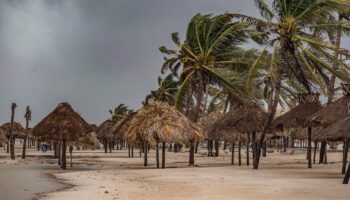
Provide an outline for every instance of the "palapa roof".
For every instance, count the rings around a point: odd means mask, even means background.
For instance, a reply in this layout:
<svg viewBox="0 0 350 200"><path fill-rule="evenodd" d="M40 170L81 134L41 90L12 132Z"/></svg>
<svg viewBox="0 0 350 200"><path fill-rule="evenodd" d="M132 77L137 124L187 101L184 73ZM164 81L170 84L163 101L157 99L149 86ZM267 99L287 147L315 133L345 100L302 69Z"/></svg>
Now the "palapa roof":
<svg viewBox="0 0 350 200"><path fill-rule="evenodd" d="M21 138L26 136L27 134L26 130L23 128L19 122L13 122L13 132L12 132L14 137L16 137ZM5 135L5 136L9 138L10 136L10 127L11 123L9 121L8 123L4 123L0 128Z"/></svg>
<svg viewBox="0 0 350 200"><path fill-rule="evenodd" d="M267 117L267 113L261 109L258 105L254 104L248 104L244 105L238 106L229 112L225 113L212 127L212 132L227 131L239 132L244 133L251 133L255 131L258 132L262 130Z"/></svg>
<svg viewBox="0 0 350 200"><path fill-rule="evenodd" d="M93 131L94 132L89 132L83 135L85 136L78 138L78 142L75 143L75 144L84 146L85 147L92 148L94 149L98 147L100 143L97 137L97 134Z"/></svg>
<svg viewBox="0 0 350 200"><path fill-rule="evenodd" d="M322 105L319 103L304 103L295 107L289 111L282 115L276 118L273 122L273 127L277 128L278 129L290 128L294 127L305 126L306 122L307 119L313 114L321 109L322 109Z"/></svg>
<svg viewBox="0 0 350 200"><path fill-rule="evenodd" d="M218 111L213 111L215 112L208 113L208 114L204 116L199 119L197 124L202 128L205 135L208 136L213 126L216 122L216 121L220 119L223 115L222 113Z"/></svg>
<svg viewBox="0 0 350 200"><path fill-rule="evenodd" d="M133 117L134 116L136 115L136 112L133 112L126 115L116 123L115 124L112 129L112 131L115 136L116 137L122 139L127 139L127 132Z"/></svg>
<svg viewBox="0 0 350 200"><path fill-rule="evenodd" d="M115 140L114 133L113 135L112 129L116 121L109 119L105 121L97 128L97 135L98 139L102 140L102 139L106 138L107 140L107 141L111 142Z"/></svg>
<svg viewBox="0 0 350 200"><path fill-rule="evenodd" d="M184 115L174 107L170 106L166 103L162 102L150 102L149 104L138 111L132 119L126 135L129 142L136 145L141 145L144 141L152 145L156 144L158 140L158 142L164 142L168 143L172 142L177 143L182 143L190 141L201 141L204 137L203 132L199 126L193 123Z"/></svg>
<svg viewBox="0 0 350 200"><path fill-rule="evenodd" d="M347 117L348 113L349 104L350 100L350 96L344 96L316 112L309 117L307 121L314 126L318 126L327 127L332 124L333 124L338 121Z"/></svg>
<svg viewBox="0 0 350 200"><path fill-rule="evenodd" d="M92 132L91 126L77 113L73 109L68 103L61 103L50 113L40 122L33 128L33 135L42 141L49 141L53 140L57 141L61 141L65 139L70 142L78 141L79 138L84 138L86 133Z"/></svg>
<svg viewBox="0 0 350 200"><path fill-rule="evenodd" d="M350 138L350 116L347 117L329 126L321 131L318 137L321 140L341 140L344 138Z"/></svg>

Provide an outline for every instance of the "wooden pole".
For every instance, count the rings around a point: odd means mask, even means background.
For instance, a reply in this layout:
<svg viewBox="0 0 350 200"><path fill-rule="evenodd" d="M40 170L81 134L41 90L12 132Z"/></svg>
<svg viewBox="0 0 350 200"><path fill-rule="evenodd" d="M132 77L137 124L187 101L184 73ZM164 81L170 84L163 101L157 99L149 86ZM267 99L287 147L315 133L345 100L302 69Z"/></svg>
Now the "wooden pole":
<svg viewBox="0 0 350 200"><path fill-rule="evenodd" d="M147 153L148 155L148 147L147 142L144 142L144 166L148 166Z"/></svg>
<svg viewBox="0 0 350 200"><path fill-rule="evenodd" d="M166 150L165 152L166 148L166 145L164 141L162 144L162 167L164 170L165 166L165 156Z"/></svg>
<svg viewBox="0 0 350 200"><path fill-rule="evenodd" d="M343 163L342 170L342 174L345 174L346 172L346 168L348 155L349 145L349 139L344 139L343 154Z"/></svg>
<svg viewBox="0 0 350 200"><path fill-rule="evenodd" d="M238 154L239 162L239 166L241 166L241 144L242 146L241 141L239 141L238 148Z"/></svg>
<svg viewBox="0 0 350 200"><path fill-rule="evenodd" d="M232 142L232 146L231 153L232 151L231 160L231 165L234 165L234 154L235 142Z"/></svg>
<svg viewBox="0 0 350 200"><path fill-rule="evenodd" d="M248 139L246 145L246 165L249 166L249 153L250 139L250 133L247 133L248 137Z"/></svg>
<svg viewBox="0 0 350 200"><path fill-rule="evenodd" d="M62 155L61 168L65 170L66 168L66 152L67 148L66 139L63 139L62 150Z"/></svg>
<svg viewBox="0 0 350 200"><path fill-rule="evenodd" d="M312 142L311 144L312 140L312 128L310 127L308 127L308 143L307 152L308 164L308 168L312 168L312 159L311 155L312 147L311 148Z"/></svg>
<svg viewBox="0 0 350 200"><path fill-rule="evenodd" d="M157 141L156 146L156 165L158 169L159 167L159 144Z"/></svg>

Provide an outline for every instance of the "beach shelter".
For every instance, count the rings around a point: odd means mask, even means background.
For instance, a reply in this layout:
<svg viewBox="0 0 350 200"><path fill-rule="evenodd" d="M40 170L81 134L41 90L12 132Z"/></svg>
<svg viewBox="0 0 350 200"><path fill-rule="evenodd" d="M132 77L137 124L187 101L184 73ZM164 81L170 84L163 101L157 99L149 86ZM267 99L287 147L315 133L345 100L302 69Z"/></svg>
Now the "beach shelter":
<svg viewBox="0 0 350 200"><path fill-rule="evenodd" d="M189 164L194 165L194 149L193 142L204 140L204 135L200 127L192 122L183 114L174 107L164 102L159 102L155 101L150 103L138 111L132 119L128 128L126 136L129 142L136 146L143 146L145 150L145 160L144 165L147 166L147 153L148 145L154 146L158 143L162 143L162 168L165 168L165 147L166 143L191 143Z"/></svg>
<svg viewBox="0 0 350 200"><path fill-rule="evenodd" d="M61 168L66 170L66 157L67 145L71 144L75 144L79 142L79 139L84 138L88 133L92 132L92 128L78 113L74 111L70 104L64 102L60 104L40 122L33 128L32 132L35 137L42 141L54 141L62 145L62 157Z"/></svg>
<svg viewBox="0 0 350 200"><path fill-rule="evenodd" d="M109 146L110 154L112 151L112 144L114 147L115 138L114 133L113 135L112 129L115 123L117 123L113 120L109 119L100 124L97 129L97 136L100 141L102 141L104 148L106 154Z"/></svg>
<svg viewBox="0 0 350 200"><path fill-rule="evenodd" d="M230 111L224 114L212 127L211 133L215 134L214 135L225 138L230 139L233 147L236 139L239 139L239 144L238 148L239 156L239 163L241 163L241 157L240 155L242 139L245 139L247 144L247 165L249 165L249 146L252 142L253 152L253 157L257 147L256 140L256 133L262 130L267 117L267 113L256 104L250 103L236 106ZM231 163L233 163L233 154L232 156ZM234 148L231 149L234 151ZM252 138L249 137L252 136Z"/></svg>
<svg viewBox="0 0 350 200"><path fill-rule="evenodd" d="M299 105L293 108L289 111L278 117L273 121L273 127L278 130L282 131L287 128L296 128L300 127L309 129L308 130L308 151L307 149L308 166L310 168L312 168L311 157L311 150L312 134L312 130L311 126L308 126L306 122L309 117L313 114L323 108L319 101L319 93L301 93L299 96Z"/></svg>
<svg viewBox="0 0 350 200"><path fill-rule="evenodd" d="M207 146L208 148L208 156L213 156L213 140L218 141L222 141L222 138L218 137L214 137L214 135L212 131L211 130L213 126L223 115L222 113L218 111L213 111L215 112L211 112L203 116L198 120L197 124L201 127L206 138L208 142ZM218 143L217 141L215 146L216 150L216 154L218 155ZM226 140L225 140L223 141L228 141Z"/></svg>
<svg viewBox="0 0 350 200"><path fill-rule="evenodd" d="M347 158L349 146L350 136L350 115L342 120L339 121L329 126L321 132L321 134L320 139L337 141L342 140L346 141L343 148L343 167L346 166L347 162ZM350 176L350 165L349 165L344 178L343 182L344 184L348 184Z"/></svg>

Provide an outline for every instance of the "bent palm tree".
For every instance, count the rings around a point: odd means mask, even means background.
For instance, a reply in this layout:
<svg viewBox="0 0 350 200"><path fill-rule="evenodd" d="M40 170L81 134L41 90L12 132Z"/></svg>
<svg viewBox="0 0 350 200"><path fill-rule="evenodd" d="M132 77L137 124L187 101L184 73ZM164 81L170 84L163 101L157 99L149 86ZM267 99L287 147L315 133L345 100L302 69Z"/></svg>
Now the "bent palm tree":
<svg viewBox="0 0 350 200"><path fill-rule="evenodd" d="M266 132L271 123L272 119L275 114L281 87L282 80L287 78L299 83L310 93L313 87L319 87L323 90L329 81L328 74L332 74L344 80L349 80L346 73L350 70L347 65L337 58L334 54L347 55L346 51L340 49L331 43L324 41L323 35L331 29L341 30L341 34L350 34L350 27L349 23L341 21L330 23L328 19L340 6L348 6L350 2L343 0L292 0L286 1L274 0L272 4L272 9L262 0L255 0L263 19L259 19L239 14L232 14L232 16L240 18L257 30L252 35L252 39L263 45L264 49L256 61L251 67L248 79L248 88L251 88L254 79L254 75L258 69L259 60L264 57L267 51L272 49L272 58L269 64L269 70L274 90L274 98L271 99L271 105L268 117L260 139L254 162L254 169L258 168L260 158L261 148L263 144ZM338 69L333 67L334 62L338 65Z"/></svg>

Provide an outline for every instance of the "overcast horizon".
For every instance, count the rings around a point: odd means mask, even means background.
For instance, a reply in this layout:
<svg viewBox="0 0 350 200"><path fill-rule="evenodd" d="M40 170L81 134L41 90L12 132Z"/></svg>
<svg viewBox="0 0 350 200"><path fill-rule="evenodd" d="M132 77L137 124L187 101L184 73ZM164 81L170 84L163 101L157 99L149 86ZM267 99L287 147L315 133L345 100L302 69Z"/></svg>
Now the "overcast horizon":
<svg viewBox="0 0 350 200"><path fill-rule="evenodd" d="M178 1L166 0L106 0L102 1L92 0L78 0L74 1L62 0L47 1L43 0L5 0L0 2L0 113L0 123L8 122L10 118L10 106L13 101L18 105L15 116L15 121L24 122L24 114L27 104L32 108L32 127L50 112L61 102L67 102L90 123L98 124L110 117L108 110L112 109L122 102L134 109L139 108L146 95L158 86L156 79L159 75L164 56L158 51L158 47L163 45L172 47L170 33L179 32L182 40L189 20L197 13L211 13L218 14L226 12L239 12L249 15L260 16L253 0L244 1L234 0L182 0ZM349 44L348 40L345 45Z"/></svg>

